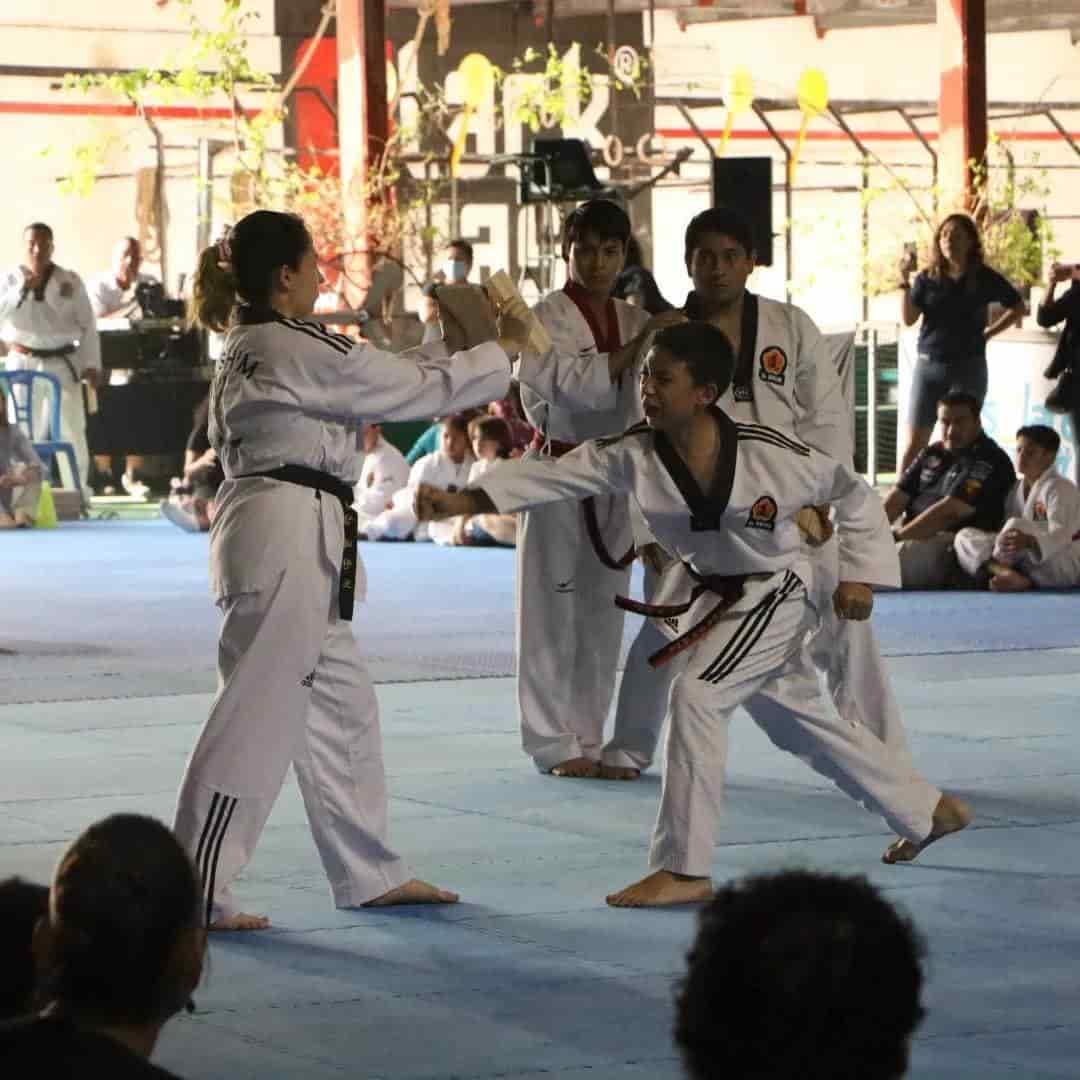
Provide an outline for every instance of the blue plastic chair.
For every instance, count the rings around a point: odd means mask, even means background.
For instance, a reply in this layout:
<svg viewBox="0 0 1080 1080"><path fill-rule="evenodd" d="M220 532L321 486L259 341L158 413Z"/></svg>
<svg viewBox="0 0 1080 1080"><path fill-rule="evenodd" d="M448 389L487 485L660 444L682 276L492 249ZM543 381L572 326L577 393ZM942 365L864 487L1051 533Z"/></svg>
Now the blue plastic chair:
<svg viewBox="0 0 1080 1080"><path fill-rule="evenodd" d="M50 373L24 370L0 372L0 385L4 386L13 403L16 422L22 426L46 468L51 471L54 460L58 454L67 456L76 488L82 498L83 492L74 448L72 444L61 440L61 385L59 379ZM35 407L38 403L37 390L46 393L51 386L50 441L40 441L35 438ZM16 393L17 386L25 389L23 393Z"/></svg>

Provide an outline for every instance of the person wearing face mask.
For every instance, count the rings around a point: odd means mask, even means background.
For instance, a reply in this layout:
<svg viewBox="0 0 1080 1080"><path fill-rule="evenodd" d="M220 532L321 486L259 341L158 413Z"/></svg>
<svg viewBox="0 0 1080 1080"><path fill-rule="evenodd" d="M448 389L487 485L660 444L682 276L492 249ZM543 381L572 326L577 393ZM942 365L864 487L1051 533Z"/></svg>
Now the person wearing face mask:
<svg viewBox="0 0 1080 1080"><path fill-rule="evenodd" d="M187 766L178 797L174 829L201 873L205 918L211 929L254 930L268 926L268 918L243 912L231 894L231 884L250 859L291 763L336 907L454 902L456 895L411 878L403 860L389 845L386 789L377 700L351 628L354 602L364 597L364 573L357 554L353 490L360 468L360 440L364 422L410 420L483 404L508 393L511 358L528 340L527 309L522 301L508 303L498 319L498 337L450 355L442 342L396 355L332 332L311 317L321 281L311 234L297 215L261 210L244 217L226 239L202 251L194 281L194 309L199 324L226 334L211 390L209 438L225 473L210 534L210 578L222 616L217 693Z"/></svg>
<svg viewBox="0 0 1080 1080"><path fill-rule="evenodd" d="M456 238L448 244L442 267L442 272L445 284L464 284L468 282L473 266L474 258L472 244L461 238Z"/></svg>

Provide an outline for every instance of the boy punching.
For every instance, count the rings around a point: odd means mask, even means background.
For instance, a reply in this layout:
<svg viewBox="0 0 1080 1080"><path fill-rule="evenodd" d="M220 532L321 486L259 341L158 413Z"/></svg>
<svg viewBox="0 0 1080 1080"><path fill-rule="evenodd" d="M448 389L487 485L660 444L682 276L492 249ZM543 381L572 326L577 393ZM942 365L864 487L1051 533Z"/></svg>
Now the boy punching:
<svg viewBox="0 0 1080 1080"><path fill-rule="evenodd" d="M420 518L520 510L550 502L619 493L631 495L656 540L679 560L682 574L665 574L663 603L629 606L653 617L672 641L649 661L659 667L681 652L687 659L672 684L662 798L650 852L651 874L607 898L612 906L661 906L706 900L712 894L711 867L724 781L728 722L741 705L777 746L797 755L858 802L881 815L900 836L882 855L885 862L911 861L930 843L969 824L972 811L959 799L939 791L867 729L843 722L825 704L806 642L822 618L796 520L803 506L831 504L837 512L841 572L832 602L839 617L864 621L871 614L873 586L899 587L899 567L888 525L876 494L853 470L770 426L738 423L716 406L732 381L736 357L725 335L711 324L689 323L658 332L643 369L640 388L645 421L615 437L590 441L561 459L512 463L482 479L478 488L452 493L421 487L417 497Z"/></svg>

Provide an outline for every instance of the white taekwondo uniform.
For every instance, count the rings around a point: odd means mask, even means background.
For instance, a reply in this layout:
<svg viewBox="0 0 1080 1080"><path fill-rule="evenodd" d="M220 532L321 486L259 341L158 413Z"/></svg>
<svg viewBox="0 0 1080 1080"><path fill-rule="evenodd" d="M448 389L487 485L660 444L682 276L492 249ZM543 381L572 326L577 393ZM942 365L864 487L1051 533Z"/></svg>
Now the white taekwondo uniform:
<svg viewBox="0 0 1080 1080"><path fill-rule="evenodd" d="M510 374L509 358L494 341L449 357L442 342L396 356L328 331L315 321L252 312L228 333L211 392L210 436L225 473L211 532L210 571L213 590L224 616L220 637L218 692L190 759L179 794L174 830L198 864L213 919L236 913L228 886L249 859L291 762L297 775L310 825L338 907L364 904L409 879L408 871L387 843L386 792L376 697L348 621L343 584L347 586L346 511L358 473L362 422L416 419L475 406L506 395ZM253 475L287 467L294 481ZM297 479L297 466L315 472L325 490L312 490L313 474ZM363 565L356 564L355 596L364 598Z"/></svg>
<svg viewBox="0 0 1080 1080"><path fill-rule="evenodd" d="M617 438L590 442L558 461L518 461L484 476L479 485L500 512L527 509L553 500L619 493L631 493L655 539L680 561L673 565L687 588L706 578L712 591L723 592L732 575L747 575L743 594L689 645L687 661L672 682L663 794L650 857L652 867L698 876L709 876L723 787L728 720L741 704L776 745L797 755L863 805L881 814L898 834L916 841L928 836L940 793L869 731L838 718L825 702L805 641L819 621L819 596L796 522L797 511L809 504L832 504L837 512L840 579L893 588L900 585L899 566L891 533L878 496L854 471L769 427L738 424L716 410L723 450L712 490L703 494L666 437L642 424ZM719 598L705 592L690 613L693 621Z"/></svg>
<svg viewBox="0 0 1080 1080"><path fill-rule="evenodd" d="M585 757L620 766L640 766L648 751L625 745L625 730L641 727L639 716L663 718L665 701L656 698L664 689L646 668L647 651L635 646L627 658L613 739L602 748L604 726L613 696L625 614L611 605L613 596L629 589L630 567L613 570L600 561L588 531L585 514L593 511L605 549L614 561L622 559L633 545L626 498L617 493L592 499L591 508L575 502L546 506L523 515L518 528L516 610L517 692L523 747L543 772L571 758ZM617 299L608 302L617 323L618 341L604 341L611 325L594 327L574 298L576 286L571 285L544 298L532 309L553 340L553 348L543 355L524 353L516 371L526 418L539 433L543 446L529 453L554 456L587 439L616 434L642 419L639 388L640 358L613 385L609 374L607 349L626 345L645 328L649 314ZM645 591L652 592L651 573Z"/></svg>
<svg viewBox="0 0 1080 1080"><path fill-rule="evenodd" d="M743 308L740 347L733 384L719 404L737 421L767 425L794 435L813 449L849 466L853 465L853 405L845 399L829 341L806 313L796 306L746 293ZM824 674L833 704L850 723L866 725L896 753L910 755L901 713L870 621L838 620L829 601L838 581L838 542L834 539L814 549L808 545L805 554L813 562L821 621L809 647L816 666Z"/></svg>
<svg viewBox="0 0 1080 1080"><path fill-rule="evenodd" d="M420 484L427 484L450 490L458 490L466 486L470 468L475 459L469 451L461 463L455 463L443 450L437 450L418 459L410 469L405 486L398 489L392 496L392 507L382 512L368 523L366 531L369 540L407 540L448 542L453 530L452 525L442 522L418 523L414 507L415 491Z"/></svg>
<svg viewBox="0 0 1080 1080"><path fill-rule="evenodd" d="M354 502L359 518L358 527L363 532L370 520L385 510L394 493L407 485L409 476L409 466L402 452L380 434L373 451L364 454L358 482L354 490Z"/></svg>
<svg viewBox="0 0 1080 1080"><path fill-rule="evenodd" d="M86 415L80 378L85 371L101 368L100 347L95 318L83 283L78 274L53 264L41 293L27 288L21 268L17 267L0 277L0 325L3 329L3 338L11 345L6 360L7 369L42 371L57 377L61 388L61 433L50 433L50 412L46 396L42 396L42 411L36 420L35 437L44 441L52 438L71 443L74 449L85 501L90 495L88 481L90 457L86 436Z"/></svg>
<svg viewBox="0 0 1080 1080"><path fill-rule="evenodd" d="M954 548L959 564L967 573L975 575L990 558L1011 566L1028 577L1038 587L1055 589L1070 588L1080 585L1080 489L1051 466L1035 482L1026 494L1024 477L1019 477L1006 499L1005 512L1008 519L1000 531L992 532L969 527L962 528L956 534ZM1006 555L1000 549L1000 537L1009 529L1016 529L1035 537L1038 542L1037 550L1026 549L1017 556Z"/></svg>

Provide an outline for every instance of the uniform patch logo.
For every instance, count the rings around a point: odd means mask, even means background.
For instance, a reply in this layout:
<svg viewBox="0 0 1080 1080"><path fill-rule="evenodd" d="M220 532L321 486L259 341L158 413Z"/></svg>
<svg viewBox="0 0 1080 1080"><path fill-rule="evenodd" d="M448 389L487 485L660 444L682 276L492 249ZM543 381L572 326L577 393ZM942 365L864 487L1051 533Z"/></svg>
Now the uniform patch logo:
<svg viewBox="0 0 1080 1080"><path fill-rule="evenodd" d="M768 495L763 495L758 498L752 506L746 523L747 527L769 531L774 531L778 509L775 499Z"/></svg>
<svg viewBox="0 0 1080 1080"><path fill-rule="evenodd" d="M746 402L753 401L753 394L752 387L748 385L736 384L733 391L734 400L740 402Z"/></svg>
<svg viewBox="0 0 1080 1080"><path fill-rule="evenodd" d="M673 632L678 633L679 629L679 617L666 617L663 621Z"/></svg>
<svg viewBox="0 0 1080 1080"><path fill-rule="evenodd" d="M783 349L774 345L763 350L760 356L760 365L759 376L760 380L782 386L785 382L788 359Z"/></svg>
<svg viewBox="0 0 1080 1080"><path fill-rule="evenodd" d="M59 287L59 295L65 299L70 299L74 294L74 290L72 282L69 280L64 280Z"/></svg>
<svg viewBox="0 0 1080 1080"><path fill-rule="evenodd" d="M315 670L312 670L308 675L301 679L300 684L302 687L310 689L313 685L315 680L316 674Z"/></svg>
<svg viewBox="0 0 1080 1080"><path fill-rule="evenodd" d="M965 497L972 498L976 496L982 488L982 481L975 479L969 479L965 481L963 489Z"/></svg>
<svg viewBox="0 0 1080 1080"><path fill-rule="evenodd" d="M1042 501L1037 501L1033 508L1033 512L1034 520L1040 522L1044 522L1048 520L1047 505Z"/></svg>

